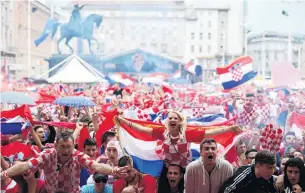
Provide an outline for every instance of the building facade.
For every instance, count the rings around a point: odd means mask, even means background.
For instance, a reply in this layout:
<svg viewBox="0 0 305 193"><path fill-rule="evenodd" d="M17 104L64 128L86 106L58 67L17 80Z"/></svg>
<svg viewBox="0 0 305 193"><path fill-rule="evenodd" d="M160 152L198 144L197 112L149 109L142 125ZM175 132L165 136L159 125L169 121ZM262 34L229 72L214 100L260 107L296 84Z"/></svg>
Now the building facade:
<svg viewBox="0 0 305 193"><path fill-rule="evenodd" d="M265 32L263 33L250 35L247 40L248 55L253 57L253 66L259 73L262 77L271 78L271 67L273 63L278 62L288 61L288 46L289 38L288 34L279 33L273 32ZM304 47L304 43L305 35L291 35L291 62L294 67L299 69L301 73L305 68Z"/></svg>
<svg viewBox="0 0 305 193"><path fill-rule="evenodd" d="M215 68L224 64L238 56L242 55L242 28L240 18L238 14L243 4L237 5L232 10L230 6L223 3L209 2L214 6L210 6L203 2L196 1L195 3L189 4L183 0L159 0L155 1L141 0L121 0L113 2L108 0L90 1L83 1L75 1L61 8L69 14L66 19L66 23L73 9L73 5L77 3L80 5L87 4L81 11L83 18L93 13L99 14L103 16L103 22L100 28L96 30L95 35L99 39L100 48L97 53L102 56L132 49L140 48L167 55L183 61L185 63L192 60L201 65L205 69L215 71ZM88 44L83 40L81 49L75 41L73 47L77 47L87 54L88 52ZM232 42L235 46L231 46Z"/></svg>
<svg viewBox="0 0 305 193"><path fill-rule="evenodd" d="M24 77L38 76L42 73L48 70L48 63L44 60L49 57L54 49L52 47L53 42L49 37L38 47L35 46L34 42L43 32L46 21L52 16L58 19L59 15L56 13L52 14L50 8L37 1L1 1L1 10L2 8L1 19L1 65L3 69L5 68L8 75L8 79L11 81L18 80Z"/></svg>

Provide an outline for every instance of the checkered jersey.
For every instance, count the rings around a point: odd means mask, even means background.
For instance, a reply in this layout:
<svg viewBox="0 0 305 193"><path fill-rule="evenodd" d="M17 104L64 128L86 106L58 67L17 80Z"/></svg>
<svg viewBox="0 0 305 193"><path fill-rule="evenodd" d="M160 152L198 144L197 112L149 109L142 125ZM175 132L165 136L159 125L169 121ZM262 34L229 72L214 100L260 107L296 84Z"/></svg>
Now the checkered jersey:
<svg viewBox="0 0 305 193"><path fill-rule="evenodd" d="M237 125L242 126L250 126L251 122L254 118L254 116L258 113L256 109L254 107L253 110L251 112L247 112L245 109L242 113L240 113L237 121Z"/></svg>
<svg viewBox="0 0 305 193"><path fill-rule="evenodd" d="M48 193L60 192L79 193L81 188L79 186L80 182L80 176L81 168L84 167L92 169L93 160L85 154L74 149L70 161L69 161L63 165L58 161L57 153L54 147L43 151L35 158L30 159L28 162L29 165L33 170L38 168L43 170L45 177L45 183L46 189Z"/></svg>
<svg viewBox="0 0 305 193"><path fill-rule="evenodd" d="M169 137L163 141L159 140L157 142L156 152L164 161L167 165L172 164L176 164L181 166L184 168L189 164L192 158L191 157L190 143L187 143L185 136L184 139L180 139L174 140L176 139L170 139L170 137Z"/></svg>
<svg viewBox="0 0 305 193"><path fill-rule="evenodd" d="M260 115L262 119L261 123L269 124L267 122L270 116L270 104L255 104L255 107L254 108L258 110Z"/></svg>

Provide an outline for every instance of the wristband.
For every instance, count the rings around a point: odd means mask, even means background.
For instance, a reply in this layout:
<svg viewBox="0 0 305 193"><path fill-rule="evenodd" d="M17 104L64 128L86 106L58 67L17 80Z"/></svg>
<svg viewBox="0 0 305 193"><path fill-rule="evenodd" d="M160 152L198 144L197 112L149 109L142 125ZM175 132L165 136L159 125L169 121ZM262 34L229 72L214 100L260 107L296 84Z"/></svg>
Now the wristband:
<svg viewBox="0 0 305 193"><path fill-rule="evenodd" d="M8 173L6 171L2 171L4 172L1 172L1 178L3 179L7 179L8 177Z"/></svg>

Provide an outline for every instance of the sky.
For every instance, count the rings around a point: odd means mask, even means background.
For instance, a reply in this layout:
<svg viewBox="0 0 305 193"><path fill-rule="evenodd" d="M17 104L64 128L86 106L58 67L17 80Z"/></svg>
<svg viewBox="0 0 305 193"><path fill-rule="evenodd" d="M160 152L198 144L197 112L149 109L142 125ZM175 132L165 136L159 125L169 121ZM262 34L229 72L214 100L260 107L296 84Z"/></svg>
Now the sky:
<svg viewBox="0 0 305 193"><path fill-rule="evenodd" d="M248 0L248 25L251 29L251 32L275 31L279 32L288 33L290 24L292 34L305 34L305 0ZM38 0L45 3L52 1L57 7L70 3L71 0ZM236 3L236 1L242 3L242 0L211 0L218 3L229 4L233 2ZM286 10L290 17L286 17L281 14L282 10ZM187 2L202 1L204 0L185 0Z"/></svg>

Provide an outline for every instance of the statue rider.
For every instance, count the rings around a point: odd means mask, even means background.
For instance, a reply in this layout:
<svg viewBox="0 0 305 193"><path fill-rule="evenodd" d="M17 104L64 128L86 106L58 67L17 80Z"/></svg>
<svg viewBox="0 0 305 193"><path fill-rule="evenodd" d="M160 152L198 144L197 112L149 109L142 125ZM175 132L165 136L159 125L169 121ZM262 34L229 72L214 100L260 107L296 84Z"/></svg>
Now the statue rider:
<svg viewBox="0 0 305 193"><path fill-rule="evenodd" d="M80 11L85 5L82 5L80 8L78 4L76 4L75 3L74 8L71 15L69 23L69 28L71 31L75 31L76 33L80 28L81 30L81 19L82 21Z"/></svg>

